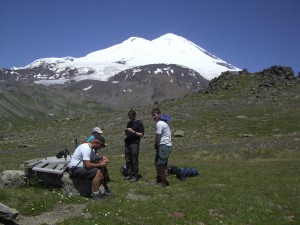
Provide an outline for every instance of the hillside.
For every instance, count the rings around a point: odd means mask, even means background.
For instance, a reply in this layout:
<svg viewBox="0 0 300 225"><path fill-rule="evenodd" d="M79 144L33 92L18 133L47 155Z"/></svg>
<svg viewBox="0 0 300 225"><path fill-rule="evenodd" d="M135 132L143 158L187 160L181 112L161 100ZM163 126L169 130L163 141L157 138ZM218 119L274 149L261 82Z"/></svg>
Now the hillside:
<svg viewBox="0 0 300 225"><path fill-rule="evenodd" d="M278 67L272 67L261 72L253 74L243 71L236 73L225 72L218 78L211 81L207 90L181 98L157 103L164 111L172 116L172 130L180 129L186 131L186 137L178 145L187 146L191 150L202 149L203 144L208 151L213 149L224 150L228 148L232 150L237 148L239 142L247 143L245 149L250 148L254 136L257 144L267 145L266 139L268 139L270 147L280 150L280 145L276 145L276 140L280 141L299 135L300 128L298 123L300 116L300 98L299 77L294 77L290 68ZM104 129L105 133L113 148L121 144L123 140L123 128L127 120L127 108L119 111L111 111L107 113L98 111L94 114L89 114L70 120L52 121L41 127L36 123L34 129L27 127L17 129L22 135L17 142L23 145L38 145L40 150L48 149L50 144L53 152L66 146L72 148L75 138L82 139L90 132L91 128L97 125ZM153 123L149 114L154 103L149 105L137 107L139 118L144 121L147 134L152 132ZM10 136L10 131L1 133L2 138L1 149L12 148L16 147L13 140L14 136ZM295 149L292 145L288 148ZM53 143L54 138L57 142Z"/></svg>
<svg viewBox="0 0 300 225"><path fill-rule="evenodd" d="M108 81L92 80L83 80L76 82L68 82L61 84L46 86L33 83L30 78L34 77L32 73L41 73L37 68L32 70L18 70L19 74L12 76L6 75L0 71L0 77L2 77L0 84L1 89L0 96L0 123L1 121L0 131L10 129L16 126L53 121L54 120L64 120L68 119L81 118L87 115L92 116L104 111L109 111L109 109L120 110L140 106L171 99L179 98L206 88L209 82L198 73L191 69L176 65L156 64L133 68L123 71L111 77ZM22 75L24 79L21 79Z"/></svg>
<svg viewBox="0 0 300 225"><path fill-rule="evenodd" d="M35 83L23 82L9 81L0 83L1 90L0 93L0 132L3 132L30 124L37 124L41 125L48 122L62 120L70 120L76 118L83 118L87 115L95 115L102 111L111 111L98 103L93 102L88 96L82 95L77 91L67 91L57 88L34 84Z"/></svg>

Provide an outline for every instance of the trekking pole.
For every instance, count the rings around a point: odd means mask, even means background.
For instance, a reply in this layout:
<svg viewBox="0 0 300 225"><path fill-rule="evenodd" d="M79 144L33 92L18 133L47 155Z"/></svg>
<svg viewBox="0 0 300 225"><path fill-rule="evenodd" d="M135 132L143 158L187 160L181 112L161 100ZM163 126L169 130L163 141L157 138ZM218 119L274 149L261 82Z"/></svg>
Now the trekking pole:
<svg viewBox="0 0 300 225"><path fill-rule="evenodd" d="M76 137L75 142L75 150L78 146L78 141Z"/></svg>
<svg viewBox="0 0 300 225"><path fill-rule="evenodd" d="M64 152L64 157L66 161L67 155L68 155L72 158L71 154L70 154L68 149L66 148Z"/></svg>

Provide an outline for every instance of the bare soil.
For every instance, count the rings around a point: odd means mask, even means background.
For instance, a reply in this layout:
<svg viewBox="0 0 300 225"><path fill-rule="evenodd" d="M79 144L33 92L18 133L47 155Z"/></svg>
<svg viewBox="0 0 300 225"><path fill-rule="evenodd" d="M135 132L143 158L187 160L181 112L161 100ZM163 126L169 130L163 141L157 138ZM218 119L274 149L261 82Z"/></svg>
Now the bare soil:
<svg viewBox="0 0 300 225"><path fill-rule="evenodd" d="M63 222L64 220L72 217L81 216L83 215L84 217L89 218L91 215L89 213L83 212L83 211L86 206L86 204L70 204L66 205L58 205L53 211L49 212L42 213L41 215L31 217L27 217L20 215L15 222L15 224L24 225L38 225L43 224L52 225Z"/></svg>

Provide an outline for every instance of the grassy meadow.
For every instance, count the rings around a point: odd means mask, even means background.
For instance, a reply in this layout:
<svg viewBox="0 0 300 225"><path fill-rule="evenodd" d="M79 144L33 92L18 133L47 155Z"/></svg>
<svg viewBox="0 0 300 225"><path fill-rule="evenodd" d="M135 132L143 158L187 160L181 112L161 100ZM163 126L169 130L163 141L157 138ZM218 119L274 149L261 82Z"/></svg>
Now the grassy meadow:
<svg viewBox="0 0 300 225"><path fill-rule="evenodd" d="M141 141L140 162L141 179L136 183L130 183L122 179L120 168L124 163L124 136L123 131L128 120L126 110L109 113L101 113L97 116L70 120L54 121L50 124L27 126L13 132L2 134L3 138L0 143L0 171L11 169L19 169L23 162L30 159L56 155L57 152L66 148L73 152L75 139L82 143L88 136L94 126L101 126L107 141L107 148L100 151L110 159L109 173L112 180L109 185L114 195L104 202L96 202L82 196L65 196L59 189L46 187L37 181L32 181L27 188L0 190L0 201L27 217L37 216L55 210L58 206L72 204L85 205L83 212L76 214L71 213L62 221L56 224L73 225L120 224L155 225L159 224L168 225L182 224L197 225L225 224L232 225L280 225L284 224L293 225L300 224L300 91L299 84L286 88L278 88L262 92L253 93L245 91L249 84L255 82L254 78L240 77L239 88L214 92L190 95L180 99L159 103L162 111L171 115L172 119L170 126L173 134L179 130L184 131L184 137L173 137L173 151L170 156L169 164L179 167L197 168L201 175L181 182L173 174L168 177L171 186L164 188L148 185L148 181L155 179L153 139L155 125L151 118L150 112L154 105L137 108L139 118L143 121L145 128L145 138Z"/></svg>

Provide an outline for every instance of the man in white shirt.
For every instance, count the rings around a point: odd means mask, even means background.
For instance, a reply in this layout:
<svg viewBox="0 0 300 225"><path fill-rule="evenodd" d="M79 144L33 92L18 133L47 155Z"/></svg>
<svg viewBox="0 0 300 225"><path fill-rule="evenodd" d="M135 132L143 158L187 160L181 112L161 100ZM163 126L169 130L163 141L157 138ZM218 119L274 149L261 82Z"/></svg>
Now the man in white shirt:
<svg viewBox="0 0 300 225"><path fill-rule="evenodd" d="M172 146L171 133L168 123L168 119L164 118L161 114L161 112L159 108L154 108L151 113L153 119L156 123L156 132L155 136L154 145L156 150L155 161L156 173L157 171L156 183L162 185L160 186L165 187L169 185L169 183L166 179L167 173L167 168L169 156L172 150Z"/></svg>
<svg viewBox="0 0 300 225"><path fill-rule="evenodd" d="M110 161L104 157L102 161L98 162L94 162L95 158L95 151L105 146L105 140L103 136L98 135L90 142L81 144L76 148L69 165L72 177L77 177L83 179L91 180L93 189L93 198L97 200L105 200L105 195L100 192L100 186L104 183L103 175L101 171Z"/></svg>

